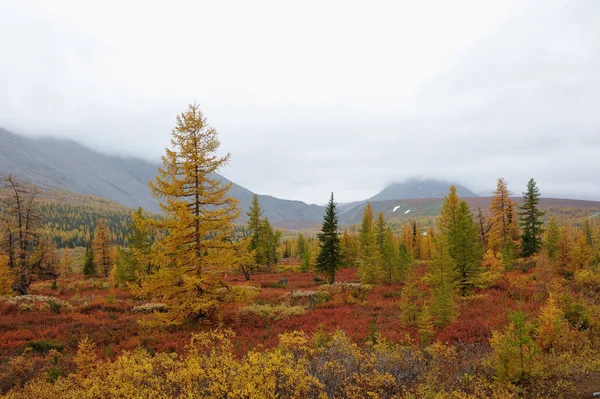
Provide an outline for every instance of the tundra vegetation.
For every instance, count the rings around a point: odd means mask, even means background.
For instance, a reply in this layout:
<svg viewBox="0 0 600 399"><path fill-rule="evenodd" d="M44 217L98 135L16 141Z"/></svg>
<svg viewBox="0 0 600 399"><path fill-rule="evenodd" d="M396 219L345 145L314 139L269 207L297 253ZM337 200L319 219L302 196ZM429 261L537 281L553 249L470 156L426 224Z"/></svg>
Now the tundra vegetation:
<svg viewBox="0 0 600 399"><path fill-rule="evenodd" d="M531 178L518 207L504 179L500 178L488 209L471 209L451 186L437 217L393 223L367 203L360 225L340 227L334 196L330 197L320 232L291 233L273 228L255 195L243 226L238 222L241 209L213 173L229 161L229 155L219 155L219 139L196 104L179 115L157 177L149 184L164 212L159 218L139 210L123 215L102 211L103 202L95 203L95 217L74 226L51 221L64 220L60 210L38 196L39 190L10 177L4 181L0 211L0 393L8 398L176 397L237 398L466 398L581 397L600 389L600 222L579 211L564 211L560 219L547 217L554 210L539 208L540 190Z"/></svg>

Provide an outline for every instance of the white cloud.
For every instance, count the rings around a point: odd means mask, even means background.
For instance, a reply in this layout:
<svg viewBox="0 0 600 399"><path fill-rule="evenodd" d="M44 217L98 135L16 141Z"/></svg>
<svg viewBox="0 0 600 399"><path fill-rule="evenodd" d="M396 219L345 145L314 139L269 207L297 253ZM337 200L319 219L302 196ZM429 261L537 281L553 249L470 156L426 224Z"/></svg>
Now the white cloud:
<svg viewBox="0 0 600 399"><path fill-rule="evenodd" d="M490 190L498 176L505 176L516 193L534 175L544 191L563 196L600 197L595 157L600 149L600 118L595 106L600 101L600 6L594 1L515 2L377 1L372 2L330 1L283 2L277 1L178 1L172 2L124 1L16 1L0 2L0 126L20 133L69 137L101 150L157 160L168 140L175 115L195 99L221 135L223 152L232 152L232 162L223 173L230 179L260 193L323 203L333 189L339 201L361 199L374 194L386 183L416 175L458 180L474 190Z"/></svg>

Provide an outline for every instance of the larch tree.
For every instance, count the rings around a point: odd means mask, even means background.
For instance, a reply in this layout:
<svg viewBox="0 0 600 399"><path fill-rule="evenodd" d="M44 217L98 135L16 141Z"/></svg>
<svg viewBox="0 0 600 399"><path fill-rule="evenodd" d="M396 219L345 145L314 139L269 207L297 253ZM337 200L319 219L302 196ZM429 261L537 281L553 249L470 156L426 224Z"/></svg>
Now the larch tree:
<svg viewBox="0 0 600 399"><path fill-rule="evenodd" d="M444 241L448 246L448 252L456 271L455 275L461 292L464 296L473 284L473 281L479 268L479 263L481 256L481 250L476 225L473 216L467 203L459 198L456 192L456 188L451 186L448 194L445 198L438 221L440 235L444 236Z"/></svg>
<svg viewBox="0 0 600 399"><path fill-rule="evenodd" d="M94 262L104 276L109 278L109 274L116 261L114 254L113 244L109 228L104 223L102 220L98 220L94 234L94 238L92 242L92 246L94 255Z"/></svg>
<svg viewBox="0 0 600 399"><path fill-rule="evenodd" d="M413 238L413 255L415 259L422 259L421 248L422 235L420 227L415 220L412 222Z"/></svg>
<svg viewBox="0 0 600 399"><path fill-rule="evenodd" d="M482 254L480 243L478 239L477 227L475 223L469 207L465 201L461 200L457 210L454 230L448 238L449 242L449 249L457 276L458 286L462 295L466 294L469 288L473 286L474 280L476 279Z"/></svg>
<svg viewBox="0 0 600 399"><path fill-rule="evenodd" d="M414 267L411 267L406 273L405 283L402 288L399 304L400 308L402 321L407 325L412 326L417 325L421 313L423 294L420 288L420 282L415 272Z"/></svg>
<svg viewBox="0 0 600 399"><path fill-rule="evenodd" d="M143 276L153 273L154 269L152 249L152 233L149 219L145 216L142 208L138 207L137 211L131 212L132 221L129 226L129 233L126 239L126 247L118 248L115 264L115 282L130 282L138 280Z"/></svg>
<svg viewBox="0 0 600 399"><path fill-rule="evenodd" d="M395 241L390 227L386 227L383 240L383 244L381 252L381 264L382 280L386 283L399 282L403 279L405 270L401 266L396 249Z"/></svg>
<svg viewBox="0 0 600 399"><path fill-rule="evenodd" d="M262 222L259 229L260 233L256 250L255 250L258 254L256 257L257 261L259 260L261 265L264 265L268 270L272 272L277 263L277 248L281 234L280 232L273 229L267 217Z"/></svg>
<svg viewBox="0 0 600 399"><path fill-rule="evenodd" d="M308 251L305 235L301 232L299 232L297 237L296 244L296 257L299 259L304 259L304 258Z"/></svg>
<svg viewBox="0 0 600 399"><path fill-rule="evenodd" d="M502 178L498 178L497 187L494 193L490 207L491 217L491 225L489 237L488 247L495 252L502 253L505 261L511 262L510 257L514 254L516 244L518 240L518 232L517 219L515 213L515 209L516 203L510 199L511 193L508 189L506 181Z"/></svg>
<svg viewBox="0 0 600 399"><path fill-rule="evenodd" d="M365 207L359 235L361 258L360 265L358 271L358 275L362 283L374 284L379 281L381 275L380 262L381 260L377 245L377 238L374 226L373 217L373 211L369 202Z"/></svg>
<svg viewBox="0 0 600 399"><path fill-rule="evenodd" d="M542 241L541 236L543 232L542 228L543 224L542 218L545 214L545 212L540 211L538 206L540 201L540 192L534 179L532 177L527 184L527 190L523 194L523 202L519 209L519 222L522 230L521 241L521 256L528 257L537 253L542 245Z"/></svg>
<svg viewBox="0 0 600 399"><path fill-rule="evenodd" d="M427 283L432 287L432 292L431 311L435 318L438 325L446 325L453 320L456 314L454 297L456 274L452 259L449 252L449 245L445 235L441 234L436 236L434 241L435 247L433 255L428 267L426 278Z"/></svg>
<svg viewBox="0 0 600 399"><path fill-rule="evenodd" d="M64 248L62 251L62 254L60 262L60 277L64 279L68 276L71 271L71 260L68 249Z"/></svg>
<svg viewBox="0 0 600 399"><path fill-rule="evenodd" d="M155 272L142 280L142 292L166 303L170 310L162 315L160 322L174 324L210 316L229 295L233 290L220 277L222 272L236 265L236 242L232 241L234 222L240 213L235 199L227 196L231 183L223 184L215 172L229 161L229 154L222 156L217 155L220 144L216 130L209 126L198 105L192 103L188 109L177 116L176 125L171 134L171 148L167 148L155 180L150 182L151 191L159 201L164 217L152 222L163 235L156 243L155 254Z"/></svg>
<svg viewBox="0 0 600 399"><path fill-rule="evenodd" d="M322 226L321 231L318 235L319 245L319 252L315 267L316 271L326 276L330 285L335 282L335 276L336 270L340 268L342 261L340 250L340 241L338 229L338 216L333 192L327 205Z"/></svg>
<svg viewBox="0 0 600 399"><path fill-rule="evenodd" d="M438 219L438 225L440 232L448 238L456 231L455 224L456 226L456 215L459 207L460 199L457 194L456 188L453 184L449 190L449 194L444 198L444 202L440 211L440 215Z"/></svg>
<svg viewBox="0 0 600 399"><path fill-rule="evenodd" d="M378 215L377 219L375 223L375 231L378 249L381 255L382 251L383 253L383 248L385 232L386 228L387 228L383 212L379 212Z"/></svg>
<svg viewBox="0 0 600 399"><path fill-rule="evenodd" d="M360 257L360 243L357 236L355 226L351 226L350 230L346 229L344 231L341 238L341 244L340 248L342 259L343 267L354 268L359 265Z"/></svg>
<svg viewBox="0 0 600 399"><path fill-rule="evenodd" d="M250 207L247 213L248 219L247 226L251 239L250 238L249 251L255 251L256 257L256 263L259 264L263 263L264 259L259 259L262 253L258 248L260 243L261 233L261 228L264 221L262 217L264 213L259 202L258 195L254 194L251 202Z"/></svg>

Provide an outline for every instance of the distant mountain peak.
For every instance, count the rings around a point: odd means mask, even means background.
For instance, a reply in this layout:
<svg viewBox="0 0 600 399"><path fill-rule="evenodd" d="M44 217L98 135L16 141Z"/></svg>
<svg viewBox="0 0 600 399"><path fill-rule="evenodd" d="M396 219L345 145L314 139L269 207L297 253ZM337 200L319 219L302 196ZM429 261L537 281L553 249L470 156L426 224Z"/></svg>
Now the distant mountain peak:
<svg viewBox="0 0 600 399"><path fill-rule="evenodd" d="M448 194L449 188L452 184L456 187L458 195L462 197L479 197L476 193L468 189L462 185L455 182L448 181L430 178L417 178L413 177L408 179L403 182L395 182L388 185L380 192L374 196L368 199L368 201L380 201L404 199L431 198L442 198Z"/></svg>

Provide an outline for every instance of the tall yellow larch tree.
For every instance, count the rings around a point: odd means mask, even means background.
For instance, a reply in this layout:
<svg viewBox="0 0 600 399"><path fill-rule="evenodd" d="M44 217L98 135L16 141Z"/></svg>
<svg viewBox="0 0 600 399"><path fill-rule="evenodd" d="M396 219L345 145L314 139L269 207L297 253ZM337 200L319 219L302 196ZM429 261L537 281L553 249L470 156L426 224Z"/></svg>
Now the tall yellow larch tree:
<svg viewBox="0 0 600 399"><path fill-rule="evenodd" d="M434 231L432 227L430 227L421 238L420 243L421 248L420 250L421 260L427 260L431 259L434 249L433 236L434 238Z"/></svg>
<svg viewBox="0 0 600 399"><path fill-rule="evenodd" d="M516 203L510 199L512 194L508 189L506 181L502 178L498 178L497 187L494 193L490 208L491 215L488 248L497 253L501 253L512 250L515 254L519 238L518 221L516 214Z"/></svg>
<svg viewBox="0 0 600 399"><path fill-rule="evenodd" d="M413 233L412 224L405 224L402 230L402 234L401 239L405 246L411 258L414 258L414 238Z"/></svg>
<svg viewBox="0 0 600 399"><path fill-rule="evenodd" d="M359 234L361 260L358 270L358 275L362 283L374 284L379 281L381 277L381 257L377 245L377 240L374 223L374 217L371 205L368 203L365 208Z"/></svg>
<svg viewBox="0 0 600 399"><path fill-rule="evenodd" d="M71 260L68 249L64 248L62 251L62 254L60 264L60 276L62 279L66 278L71 271Z"/></svg>
<svg viewBox="0 0 600 399"><path fill-rule="evenodd" d="M142 289L147 295L168 305L170 311L160 316L158 321L169 324L177 324L211 315L232 289L219 277L225 271L238 266L236 245L247 245L247 242L233 242L234 221L240 214L236 200L227 195L232 183L224 184L215 172L229 161L230 155L221 156L217 154L220 144L216 130L209 126L198 105L192 103L186 111L177 116L176 125L171 134L171 148L167 148L155 180L149 183L154 196L159 199L164 218L152 222L157 230L165 233L156 244L154 250L155 273L142 278Z"/></svg>
<svg viewBox="0 0 600 399"><path fill-rule="evenodd" d="M115 263L114 251L110 231L109 229L102 220L98 220L94 234L94 238L92 242L92 246L94 257L94 261L97 267L104 277L108 277Z"/></svg>

